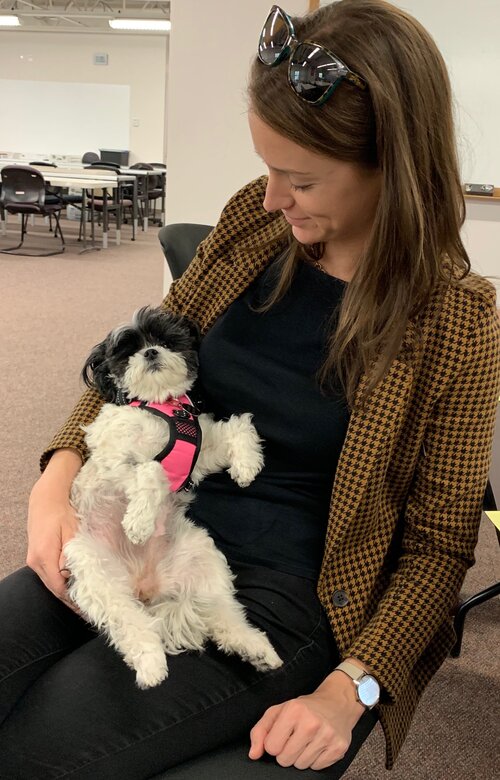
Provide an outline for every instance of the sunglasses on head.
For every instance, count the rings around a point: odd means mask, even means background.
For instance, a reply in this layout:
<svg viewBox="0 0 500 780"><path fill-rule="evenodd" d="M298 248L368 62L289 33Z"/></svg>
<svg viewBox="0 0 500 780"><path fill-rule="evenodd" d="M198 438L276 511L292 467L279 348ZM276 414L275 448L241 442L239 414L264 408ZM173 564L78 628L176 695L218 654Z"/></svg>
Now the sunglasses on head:
<svg viewBox="0 0 500 780"><path fill-rule="evenodd" d="M273 5L261 32L258 48L258 59L265 65L274 67L289 57L288 74L289 84L299 97L312 105L320 106L329 98L340 83L345 80L361 89L366 89L366 84L363 79L349 69L338 57L321 45L309 41L301 42L297 40L291 19L279 6Z"/></svg>

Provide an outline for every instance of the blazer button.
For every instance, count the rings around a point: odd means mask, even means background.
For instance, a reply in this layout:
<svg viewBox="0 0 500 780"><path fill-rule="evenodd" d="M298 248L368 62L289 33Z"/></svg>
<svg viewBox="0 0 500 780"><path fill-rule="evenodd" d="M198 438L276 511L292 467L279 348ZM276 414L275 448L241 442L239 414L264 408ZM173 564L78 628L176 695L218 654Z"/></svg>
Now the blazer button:
<svg viewBox="0 0 500 780"><path fill-rule="evenodd" d="M333 602L335 606L339 607L343 607L349 604L349 598L347 594L344 590L338 590L333 593Z"/></svg>

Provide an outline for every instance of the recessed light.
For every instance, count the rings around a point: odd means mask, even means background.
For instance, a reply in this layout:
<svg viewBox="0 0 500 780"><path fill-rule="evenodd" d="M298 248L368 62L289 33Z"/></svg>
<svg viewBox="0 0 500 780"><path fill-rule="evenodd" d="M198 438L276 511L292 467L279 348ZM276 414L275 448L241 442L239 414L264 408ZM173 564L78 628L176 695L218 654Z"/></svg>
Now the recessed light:
<svg viewBox="0 0 500 780"><path fill-rule="evenodd" d="M16 26L20 26L19 16L9 15L0 15L0 26L9 26L13 27Z"/></svg>
<svg viewBox="0 0 500 780"><path fill-rule="evenodd" d="M109 20L109 24L111 28L121 30L133 30L156 31L169 31L171 28L171 23L169 20L145 19L129 19L121 18L117 19Z"/></svg>

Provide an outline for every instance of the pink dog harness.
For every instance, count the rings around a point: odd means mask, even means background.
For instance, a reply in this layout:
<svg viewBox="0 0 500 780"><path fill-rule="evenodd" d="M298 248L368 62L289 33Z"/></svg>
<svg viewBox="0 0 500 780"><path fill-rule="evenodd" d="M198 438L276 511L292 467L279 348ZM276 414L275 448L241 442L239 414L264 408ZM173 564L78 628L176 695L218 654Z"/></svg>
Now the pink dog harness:
<svg viewBox="0 0 500 780"><path fill-rule="evenodd" d="M168 478L172 492L177 492L183 489L188 490L192 487L191 475L197 460L201 448L202 436L201 428L198 421L196 409L187 395L176 398L170 399L163 403L158 403L133 400L129 405L137 407L158 416L169 424L169 441L162 451L156 455L154 459L160 462Z"/></svg>

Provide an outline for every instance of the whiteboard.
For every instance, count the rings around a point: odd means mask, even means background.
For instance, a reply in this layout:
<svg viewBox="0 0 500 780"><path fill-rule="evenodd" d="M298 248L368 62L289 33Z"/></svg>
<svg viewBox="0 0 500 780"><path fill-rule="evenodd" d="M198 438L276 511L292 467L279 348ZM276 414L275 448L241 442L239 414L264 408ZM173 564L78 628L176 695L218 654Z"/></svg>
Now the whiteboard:
<svg viewBox="0 0 500 780"><path fill-rule="evenodd" d="M393 4L408 12L421 22L434 38L447 64L454 94L454 107L462 182L500 184L500 0L392 0Z"/></svg>
<svg viewBox="0 0 500 780"><path fill-rule="evenodd" d="M0 102L2 117L0 132L0 148L2 152L11 152L70 155L75 154L80 156L87 151L97 151L101 148L120 149L129 149L130 123L130 87L126 85L100 84L0 79Z"/></svg>

